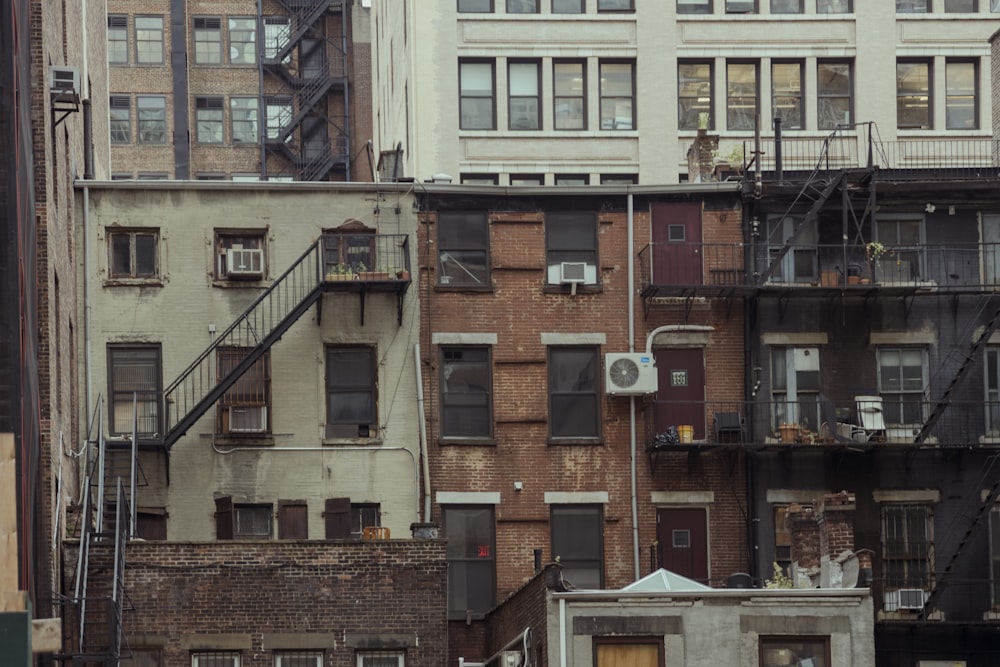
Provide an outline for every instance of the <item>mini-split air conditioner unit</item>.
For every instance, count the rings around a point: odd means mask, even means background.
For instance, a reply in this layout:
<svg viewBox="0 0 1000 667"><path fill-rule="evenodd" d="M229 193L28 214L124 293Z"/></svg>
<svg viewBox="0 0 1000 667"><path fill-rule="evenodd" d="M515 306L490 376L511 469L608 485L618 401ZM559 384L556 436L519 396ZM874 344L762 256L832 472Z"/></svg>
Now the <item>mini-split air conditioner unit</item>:
<svg viewBox="0 0 1000 667"><path fill-rule="evenodd" d="M240 279L260 279L263 275L263 251L258 249L229 248L226 254L226 273L229 278Z"/></svg>
<svg viewBox="0 0 1000 667"><path fill-rule="evenodd" d="M657 370L651 353L607 353L605 360L606 377L605 386L607 393L614 395L638 395L655 393L658 388Z"/></svg>

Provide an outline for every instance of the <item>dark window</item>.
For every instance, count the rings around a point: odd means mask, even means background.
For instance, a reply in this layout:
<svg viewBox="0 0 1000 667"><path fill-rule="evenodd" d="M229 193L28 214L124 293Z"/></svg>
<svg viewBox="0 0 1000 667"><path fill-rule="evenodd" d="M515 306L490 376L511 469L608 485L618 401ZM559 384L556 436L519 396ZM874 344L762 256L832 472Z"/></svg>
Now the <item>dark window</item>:
<svg viewBox="0 0 1000 667"><path fill-rule="evenodd" d="M589 184L589 174L556 174L554 178L555 185L560 186L583 186Z"/></svg>
<svg viewBox="0 0 1000 667"><path fill-rule="evenodd" d="M493 4L493 0L458 0L458 12L479 13L489 13L494 11Z"/></svg>
<svg viewBox="0 0 1000 667"><path fill-rule="evenodd" d="M709 14L713 13L712 0L677 0L677 14Z"/></svg>
<svg viewBox="0 0 1000 667"><path fill-rule="evenodd" d="M441 348L441 379L442 405L441 436L447 438L488 438L492 436L492 390L490 350L487 346L470 347L446 346Z"/></svg>
<svg viewBox="0 0 1000 667"><path fill-rule="evenodd" d="M162 432L160 426L160 403L162 387L160 349L158 345L113 345L108 347L110 431L114 435L130 435L133 431L133 401L135 401L137 424L137 432L140 437L149 437Z"/></svg>
<svg viewBox="0 0 1000 667"><path fill-rule="evenodd" d="M544 174L510 174L510 186L540 186L544 185Z"/></svg>
<svg viewBox="0 0 1000 667"><path fill-rule="evenodd" d="M582 263L586 265L583 269L585 274L584 284L597 284L597 219L592 212L567 213L547 213L545 222L546 244L547 281L550 284L562 284L563 263Z"/></svg>
<svg viewBox="0 0 1000 667"><path fill-rule="evenodd" d="M715 126L711 113L713 105L712 70L712 64L708 62L680 62L678 66L678 107L679 129L692 130L702 128L711 129Z"/></svg>
<svg viewBox="0 0 1000 667"><path fill-rule="evenodd" d="M194 60L195 64L204 64L217 65L222 63L222 50L221 19L217 17L195 17L194 22L194 37L195 53Z"/></svg>
<svg viewBox="0 0 1000 667"><path fill-rule="evenodd" d="M405 653L402 651L357 651L357 667L405 667Z"/></svg>
<svg viewBox="0 0 1000 667"><path fill-rule="evenodd" d="M994 506L989 513L989 537L991 596L991 601L994 608L1000 607L1000 507Z"/></svg>
<svg viewBox="0 0 1000 667"><path fill-rule="evenodd" d="M509 126L510 130L537 130L541 128L540 89L540 66L537 61L524 62L508 61Z"/></svg>
<svg viewBox="0 0 1000 667"><path fill-rule="evenodd" d="M197 131L197 143L221 144L224 140L223 125L224 102L222 97L195 97L195 108Z"/></svg>
<svg viewBox="0 0 1000 667"><path fill-rule="evenodd" d="M539 9L538 4L540 0L506 0L506 10L508 14L527 13L538 13Z"/></svg>
<svg viewBox="0 0 1000 667"><path fill-rule="evenodd" d="M584 12L583 4L583 0L551 0L552 4L551 10L553 14L575 14Z"/></svg>
<svg viewBox="0 0 1000 667"><path fill-rule="evenodd" d="M495 95L494 76L494 62L474 62L459 62L460 96L460 129L469 130L491 130L496 129Z"/></svg>
<svg viewBox="0 0 1000 667"><path fill-rule="evenodd" d="M136 63L143 65L151 64L155 65L164 64L164 30L162 17L142 17L136 16L134 20L136 36Z"/></svg>
<svg viewBox="0 0 1000 667"><path fill-rule="evenodd" d="M944 0L944 13L974 13L978 11L977 0Z"/></svg>
<svg viewBox="0 0 1000 667"><path fill-rule="evenodd" d="M308 539L308 506L305 500L278 500L278 539Z"/></svg>
<svg viewBox="0 0 1000 667"><path fill-rule="evenodd" d="M777 667L790 666L831 667L830 656L830 643L828 637L802 637L780 636L771 637L761 636L759 640L760 652L760 667Z"/></svg>
<svg viewBox="0 0 1000 667"><path fill-rule="evenodd" d="M601 412L598 371L600 367L597 347L577 346L571 347L550 347L548 357L549 427L551 439L595 439L600 437L600 422Z"/></svg>
<svg viewBox="0 0 1000 667"><path fill-rule="evenodd" d="M375 437L377 433L376 408L376 360L374 348L365 346L328 346L326 350L326 385L327 403L326 438L362 438Z"/></svg>
<svg viewBox="0 0 1000 667"><path fill-rule="evenodd" d="M439 268L438 285L489 287L489 227L486 213L471 212L473 213L441 213L438 217L438 240Z"/></svg>
<svg viewBox="0 0 1000 667"><path fill-rule="evenodd" d="M604 130L631 130L636 129L636 123L634 105L635 94L634 63L630 62L601 62L599 66L600 72L600 127Z"/></svg>
<svg viewBox="0 0 1000 667"><path fill-rule="evenodd" d="M332 498L325 501L324 515L325 535L326 539L347 539L352 537L352 506L349 498Z"/></svg>
<svg viewBox="0 0 1000 667"><path fill-rule="evenodd" d="M270 376L269 352L265 352L263 356L247 369L226 392L220 400L218 413L219 433L230 435L257 435L271 432L270 396L271 383ZM238 347L219 347L216 351L219 382L235 369L250 353L251 348Z"/></svg>
<svg viewBox="0 0 1000 667"><path fill-rule="evenodd" d="M474 173L463 173L460 177L460 182L463 184L476 185L498 185L498 175L485 173L480 174Z"/></svg>
<svg viewBox="0 0 1000 667"><path fill-rule="evenodd" d="M139 95L136 99L138 122L138 144L161 144L166 143L167 134L166 123L166 98L162 96L147 96Z"/></svg>
<svg viewBox="0 0 1000 667"><path fill-rule="evenodd" d="M634 8L633 0L597 0L597 8L599 12L608 11L632 11Z"/></svg>
<svg viewBox="0 0 1000 667"><path fill-rule="evenodd" d="M590 589L601 589L603 585L603 508L599 505L552 505L551 510L551 539L552 557L562 565L562 576L577 588Z"/></svg>
<svg viewBox="0 0 1000 667"><path fill-rule="evenodd" d="M199 651L191 654L192 660L191 667L240 667L240 652L222 652L218 651L206 652Z"/></svg>
<svg viewBox="0 0 1000 667"><path fill-rule="evenodd" d="M128 55L128 17L120 15L109 15L107 19L108 31L108 62L111 64L127 64L129 60Z"/></svg>
<svg viewBox="0 0 1000 667"><path fill-rule="evenodd" d="M915 427L923 423L924 417L924 396L927 383L925 379L925 352L919 348L895 348L881 347L877 349L879 394L882 398L884 421L886 425L911 425Z"/></svg>
<svg viewBox="0 0 1000 667"><path fill-rule="evenodd" d="M934 548L932 536L932 514L930 505L915 503L883 504L882 509L882 574L885 593L901 589L919 589L929 591L933 588Z"/></svg>
<svg viewBox="0 0 1000 667"><path fill-rule="evenodd" d="M849 13L853 10L851 0L816 0L816 10L817 14Z"/></svg>
<svg viewBox="0 0 1000 667"><path fill-rule="evenodd" d="M978 69L977 62L971 61L958 61L948 60L945 65L946 109L946 127L950 130L971 130L978 129Z"/></svg>
<svg viewBox="0 0 1000 667"><path fill-rule="evenodd" d="M377 503L350 503L351 532L351 536L359 539L363 537L366 528L372 528L381 526L381 516L380 505Z"/></svg>
<svg viewBox="0 0 1000 667"><path fill-rule="evenodd" d="M918 62L897 62L896 69L897 101L897 125L899 129L932 129L932 118L930 101L931 87L931 72L930 63L926 61Z"/></svg>
<svg viewBox="0 0 1000 667"><path fill-rule="evenodd" d="M494 510L492 506L443 506L442 511L444 534L447 539L448 583L448 614L451 619L465 619L468 613L483 614L495 606L495 547Z"/></svg>
<svg viewBox="0 0 1000 667"><path fill-rule="evenodd" d="M725 11L729 14L742 14L757 13L757 5L756 0L726 0Z"/></svg>
<svg viewBox="0 0 1000 667"><path fill-rule="evenodd" d="M136 514L136 536L145 540L167 540L167 518L165 510L161 509L156 511L146 510L138 510Z"/></svg>
<svg viewBox="0 0 1000 667"><path fill-rule="evenodd" d="M144 230L112 231L108 233L110 257L110 278L153 278L157 276L157 252L158 230L142 229Z"/></svg>
<svg viewBox="0 0 1000 667"><path fill-rule="evenodd" d="M928 13L930 10L930 4L931 0L896 0L896 9L897 13Z"/></svg>
<svg viewBox="0 0 1000 667"><path fill-rule="evenodd" d="M803 4L803 0L770 0L770 14L802 14L804 10Z"/></svg>
<svg viewBox="0 0 1000 667"><path fill-rule="evenodd" d="M772 116L782 119L782 129L791 130L799 130L804 129L803 98L803 67L801 62L772 62Z"/></svg>
<svg viewBox="0 0 1000 667"><path fill-rule="evenodd" d="M250 65L256 64L256 38L257 22L256 18L249 17L245 18L230 18L228 22L229 32L229 51L231 64Z"/></svg>
<svg viewBox="0 0 1000 667"><path fill-rule="evenodd" d="M110 100L110 139L112 144L127 144L131 143L131 130L130 97L126 95L111 95Z"/></svg>
<svg viewBox="0 0 1000 667"><path fill-rule="evenodd" d="M633 185L638 183L638 174L602 174L600 179L601 185Z"/></svg>
<svg viewBox="0 0 1000 667"><path fill-rule="evenodd" d="M242 539L263 540L270 539L272 535L272 505L234 505L234 518L233 531L234 539Z"/></svg>
<svg viewBox="0 0 1000 667"><path fill-rule="evenodd" d="M819 129L830 130L842 126L850 126L853 122L853 85L852 62L827 62L819 61L817 65L817 112Z"/></svg>
<svg viewBox="0 0 1000 667"><path fill-rule="evenodd" d="M582 130L587 128L586 111L586 88L585 63L581 61L553 61L553 89L554 97L553 101L554 129L559 130Z"/></svg>
<svg viewBox="0 0 1000 667"><path fill-rule="evenodd" d="M727 129L732 130L753 130L754 126L757 107L757 63L751 63L729 62L727 66Z"/></svg>
<svg viewBox="0 0 1000 667"><path fill-rule="evenodd" d="M275 651L273 667L323 667L324 651Z"/></svg>

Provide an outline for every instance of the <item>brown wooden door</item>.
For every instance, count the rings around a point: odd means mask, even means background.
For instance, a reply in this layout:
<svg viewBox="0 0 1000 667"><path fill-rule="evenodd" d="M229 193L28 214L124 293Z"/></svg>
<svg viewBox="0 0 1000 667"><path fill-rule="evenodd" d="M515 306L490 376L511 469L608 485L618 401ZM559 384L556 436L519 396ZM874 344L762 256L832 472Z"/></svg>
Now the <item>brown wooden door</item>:
<svg viewBox="0 0 1000 667"><path fill-rule="evenodd" d="M701 285L703 281L702 260L702 237L701 204L656 203L652 205L652 234L653 248L652 285Z"/></svg>
<svg viewBox="0 0 1000 667"><path fill-rule="evenodd" d="M599 642L596 647L597 658L596 667L661 667L661 651L662 643L642 643L630 641L624 642L611 643Z"/></svg>
<svg viewBox="0 0 1000 667"><path fill-rule="evenodd" d="M659 508L657 512L657 537L659 548L660 567L702 583L708 583L707 511L703 508Z"/></svg>
<svg viewBox="0 0 1000 667"><path fill-rule="evenodd" d="M705 375L703 350L699 348L661 348L654 351L658 376L658 388L656 404L656 426L658 434L664 432L668 426L692 425L694 430L694 440L703 440L706 436L705 401Z"/></svg>

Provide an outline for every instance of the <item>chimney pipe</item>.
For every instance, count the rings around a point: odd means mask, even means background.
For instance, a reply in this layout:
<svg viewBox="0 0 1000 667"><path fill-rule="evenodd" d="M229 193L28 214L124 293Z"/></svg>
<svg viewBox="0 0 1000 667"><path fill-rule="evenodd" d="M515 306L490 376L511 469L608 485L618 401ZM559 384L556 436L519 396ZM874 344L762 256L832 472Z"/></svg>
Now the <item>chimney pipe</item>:
<svg viewBox="0 0 1000 667"><path fill-rule="evenodd" d="M92 114L91 101L87 99L82 101L83 111L83 125L84 135L83 139L84 147L84 179L89 180L93 180L94 176L93 171L93 152L92 129Z"/></svg>

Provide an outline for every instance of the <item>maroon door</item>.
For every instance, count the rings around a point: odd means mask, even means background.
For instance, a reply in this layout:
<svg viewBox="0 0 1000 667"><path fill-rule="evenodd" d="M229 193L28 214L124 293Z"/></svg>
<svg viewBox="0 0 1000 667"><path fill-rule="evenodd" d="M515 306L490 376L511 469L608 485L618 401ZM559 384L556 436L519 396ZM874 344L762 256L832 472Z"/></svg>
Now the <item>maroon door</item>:
<svg viewBox="0 0 1000 667"><path fill-rule="evenodd" d="M651 281L653 285L699 285L703 284L701 205L690 203L657 203L652 205L653 272Z"/></svg>
<svg viewBox="0 0 1000 667"><path fill-rule="evenodd" d="M708 584L708 575L707 515L705 508L658 508L657 513L657 538L659 546L659 557L660 567L702 583Z"/></svg>
<svg viewBox="0 0 1000 667"><path fill-rule="evenodd" d="M705 375L703 350L699 348L659 348L654 351L658 376L658 390L656 400L656 425L657 433L663 433L668 426L677 426L688 425L693 426L693 436L695 440L704 440L706 436L705 403Z"/></svg>

